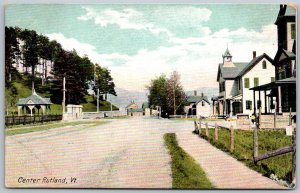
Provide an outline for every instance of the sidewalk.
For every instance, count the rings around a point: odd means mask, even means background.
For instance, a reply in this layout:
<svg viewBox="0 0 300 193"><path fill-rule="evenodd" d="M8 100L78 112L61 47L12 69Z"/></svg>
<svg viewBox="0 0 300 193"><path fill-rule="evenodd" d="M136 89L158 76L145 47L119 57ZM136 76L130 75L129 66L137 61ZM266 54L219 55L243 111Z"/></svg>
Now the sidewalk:
<svg viewBox="0 0 300 193"><path fill-rule="evenodd" d="M196 135L189 131L185 130L186 131L177 132L177 138L180 146L188 153L199 163L206 173L211 182L219 189L284 189L286 188L280 185L268 178L263 176L259 173L250 169L241 162L238 161L224 152L216 148L209 143L205 140Z"/></svg>

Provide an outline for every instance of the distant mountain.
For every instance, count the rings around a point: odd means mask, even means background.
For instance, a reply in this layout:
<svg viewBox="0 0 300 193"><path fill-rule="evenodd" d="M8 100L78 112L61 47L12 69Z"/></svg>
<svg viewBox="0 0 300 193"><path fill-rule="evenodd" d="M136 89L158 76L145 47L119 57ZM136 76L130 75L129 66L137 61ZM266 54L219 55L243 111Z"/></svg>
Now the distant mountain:
<svg viewBox="0 0 300 193"><path fill-rule="evenodd" d="M111 99L112 103L117 106L121 108L125 108L126 106L130 104L131 101L133 101L138 105L141 107L142 103L148 101L147 95L147 91L132 91L116 87L115 89L117 94L117 96L112 96ZM110 100L109 98L108 100Z"/></svg>
<svg viewBox="0 0 300 193"><path fill-rule="evenodd" d="M122 109L124 109L132 100L138 105L141 107L142 103L148 101L147 94L148 96L148 92L146 91L132 91L120 88L115 88L116 92L117 92L117 96L112 96L110 100L110 98L108 98L109 102L111 100L113 104L117 106ZM209 100L210 100L212 96L217 96L219 91L217 87L204 87L196 89L198 95L200 96L202 92L203 92L205 96L207 96ZM186 92L187 95L194 95L194 90L191 90Z"/></svg>

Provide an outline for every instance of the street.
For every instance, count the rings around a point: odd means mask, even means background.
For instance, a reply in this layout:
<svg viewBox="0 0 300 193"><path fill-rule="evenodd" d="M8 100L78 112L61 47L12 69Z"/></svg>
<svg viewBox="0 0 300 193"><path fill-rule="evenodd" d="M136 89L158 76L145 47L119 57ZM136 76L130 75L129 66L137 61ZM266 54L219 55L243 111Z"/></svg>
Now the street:
<svg viewBox="0 0 300 193"><path fill-rule="evenodd" d="M125 119L111 119L108 123L89 128L77 127L65 127L11 136L7 136L5 143L6 187L40 187L95 188L172 188L171 168L170 163L171 159L163 140L164 133L175 132L178 138L179 145L191 155L203 168L214 185L223 188L282 188L274 182L258 173L248 168L239 162L192 133L193 127L193 121L175 121L163 119L140 117ZM237 176L233 170L237 170L245 175Z"/></svg>

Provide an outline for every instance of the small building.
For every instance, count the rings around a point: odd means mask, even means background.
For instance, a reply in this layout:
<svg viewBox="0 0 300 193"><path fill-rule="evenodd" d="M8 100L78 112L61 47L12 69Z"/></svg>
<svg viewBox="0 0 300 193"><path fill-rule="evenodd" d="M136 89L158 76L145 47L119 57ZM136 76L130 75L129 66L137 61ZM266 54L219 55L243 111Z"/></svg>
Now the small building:
<svg viewBox="0 0 300 193"><path fill-rule="evenodd" d="M192 96L188 96L187 100L187 104L184 108L185 112L188 116L203 117L209 117L211 114L211 110L210 103L207 97L202 93L201 96L199 96L197 95L197 91L194 91L194 95Z"/></svg>
<svg viewBox="0 0 300 193"><path fill-rule="evenodd" d="M143 108L139 108L139 106L135 103L133 102L135 101L131 101L131 102L126 108L128 117L129 116L143 116L144 114L144 110Z"/></svg>
<svg viewBox="0 0 300 193"><path fill-rule="evenodd" d="M32 115L36 113L37 110L37 114L40 114L40 109L42 110L41 114L46 115L46 114L50 114L51 110L50 105L51 107L52 102L51 102L50 98L45 98L40 96L33 90L33 94L25 98L20 98L16 104L18 108L18 116L29 114L27 113L30 112L30 116L34 116Z"/></svg>

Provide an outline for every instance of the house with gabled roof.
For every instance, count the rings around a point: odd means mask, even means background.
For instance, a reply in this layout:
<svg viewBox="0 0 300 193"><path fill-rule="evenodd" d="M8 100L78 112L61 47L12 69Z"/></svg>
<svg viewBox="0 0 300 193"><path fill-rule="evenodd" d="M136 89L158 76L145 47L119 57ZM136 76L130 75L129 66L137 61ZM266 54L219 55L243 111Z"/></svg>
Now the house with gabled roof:
<svg viewBox="0 0 300 193"><path fill-rule="evenodd" d="M237 114L248 114L250 115L253 111L253 104L257 103L261 104L261 102L253 98L253 92L249 90L252 87L257 86L271 82L275 80L275 69L272 64L273 60L266 54L264 52L261 56L256 56L256 51L253 51L253 59L249 62L235 62L232 60L232 56L228 48L222 56L223 58L223 63L220 63L218 68L217 81L219 84L219 96L214 98L214 104L216 104L216 110L215 114L221 116L233 116ZM265 98L260 98L263 100ZM266 104L271 106L271 104Z"/></svg>
<svg viewBox="0 0 300 193"><path fill-rule="evenodd" d="M194 91L194 95L188 96L187 99L187 103L185 107L184 108L185 112L188 116L203 117L208 117L211 115L211 111L210 102L206 96L202 92L200 96L197 95L197 91Z"/></svg>
<svg viewBox="0 0 300 193"><path fill-rule="evenodd" d="M297 12L296 8L290 5L280 5L280 8L275 24L277 26L278 42L278 49L276 55L275 55L273 64L275 68L275 80L267 84L262 85L251 88L256 95L262 93L270 92L269 96L274 97L276 102L275 109L277 115L281 115L285 116L290 113L296 114L296 65L297 67L296 58L296 12ZM268 113L268 108L262 109L263 113ZM256 106L255 110L260 108ZM262 102L267 103L267 100Z"/></svg>

